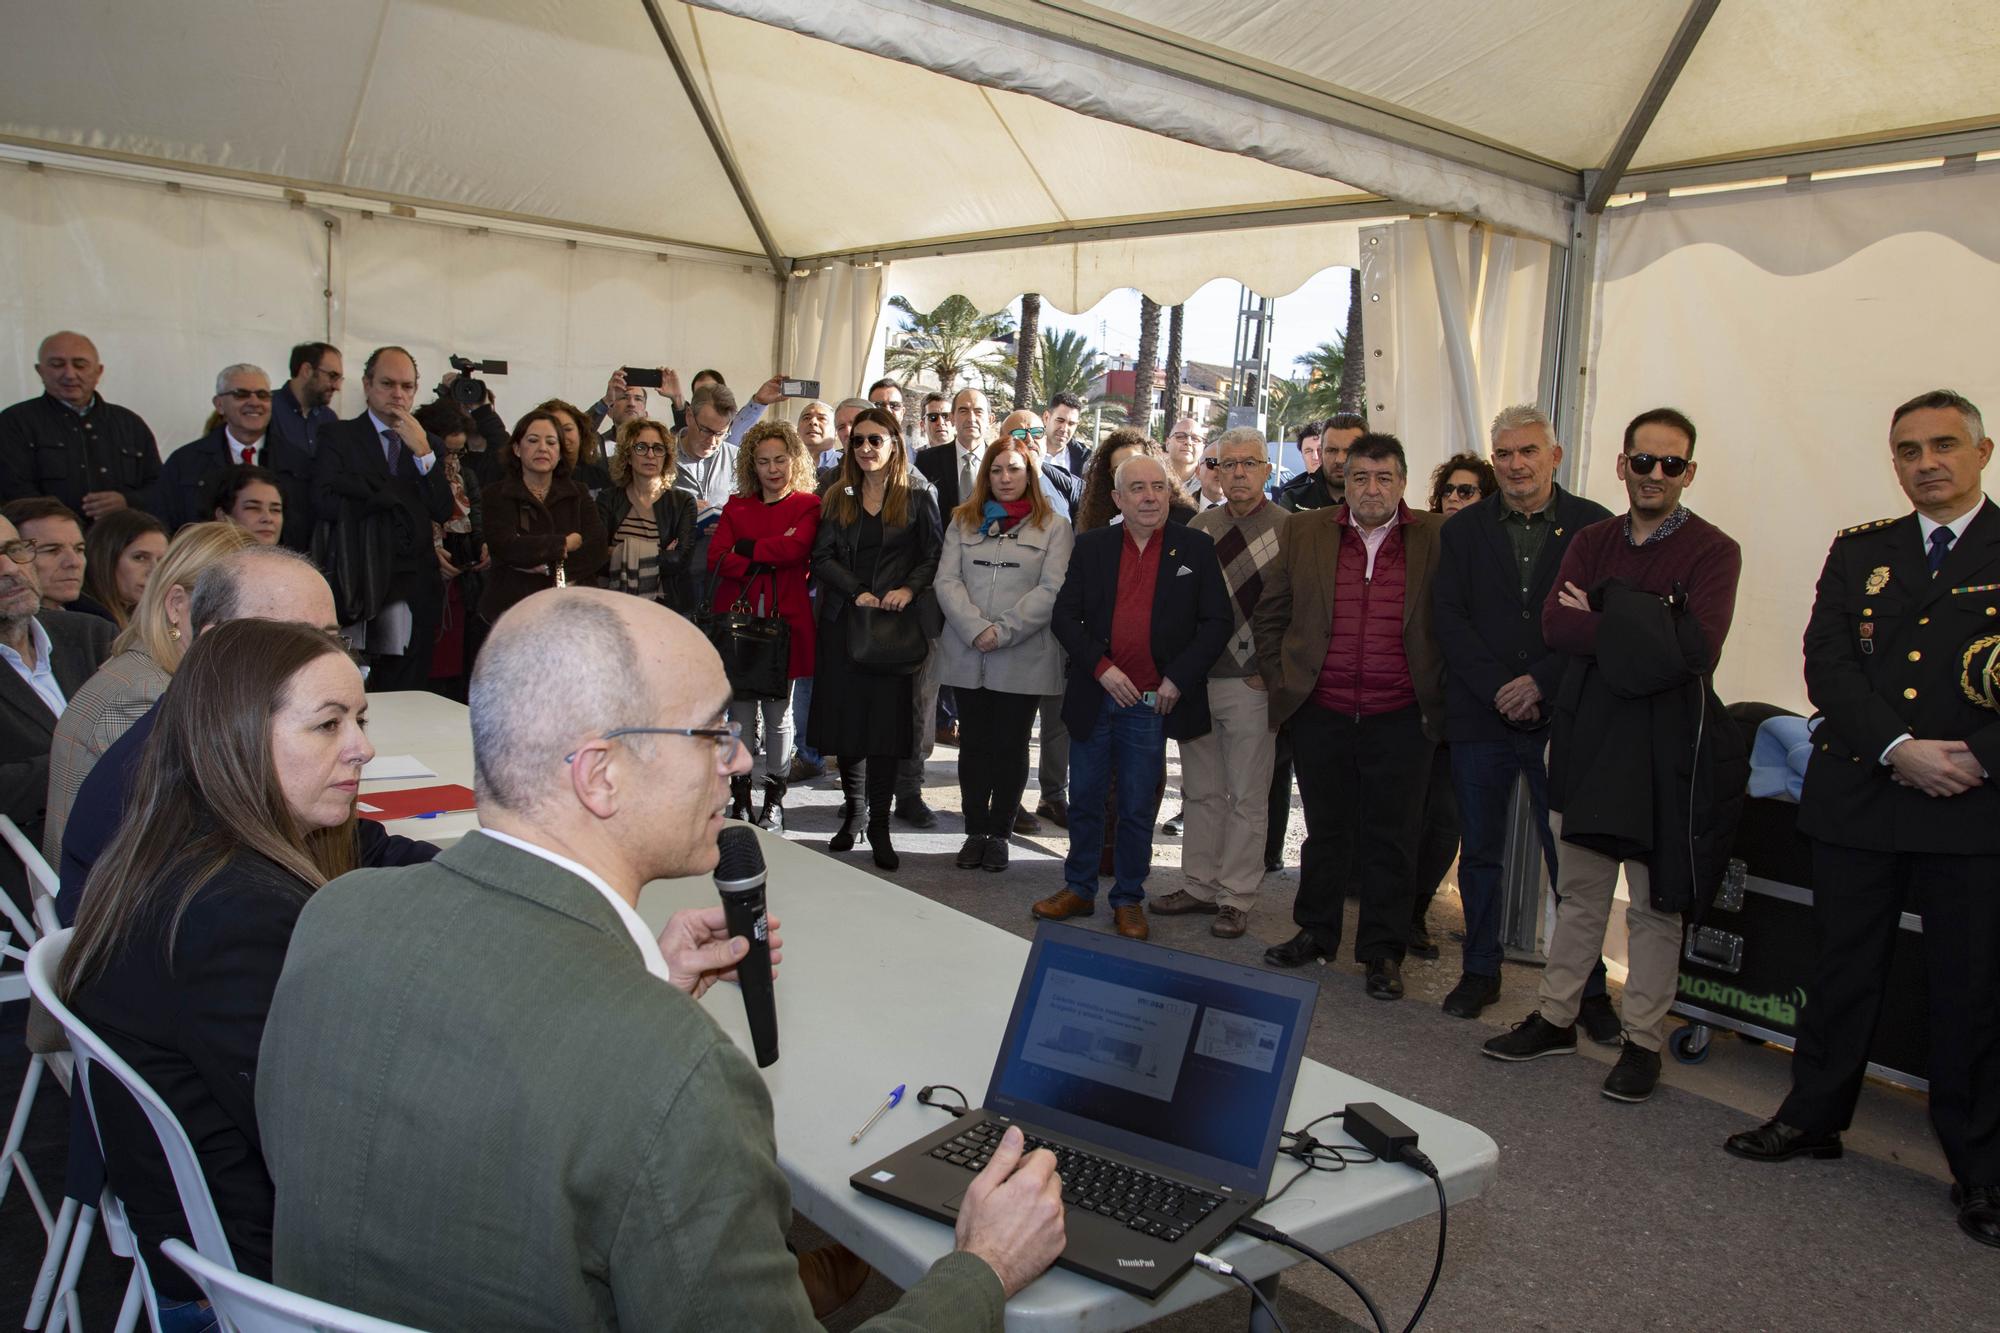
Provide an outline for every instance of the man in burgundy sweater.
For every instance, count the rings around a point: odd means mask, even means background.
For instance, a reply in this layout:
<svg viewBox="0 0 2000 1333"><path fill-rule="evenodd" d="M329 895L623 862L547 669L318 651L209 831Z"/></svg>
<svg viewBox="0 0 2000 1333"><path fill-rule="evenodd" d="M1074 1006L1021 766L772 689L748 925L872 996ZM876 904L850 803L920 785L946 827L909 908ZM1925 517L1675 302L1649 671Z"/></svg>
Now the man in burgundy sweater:
<svg viewBox="0 0 2000 1333"><path fill-rule="evenodd" d="M1592 609L1591 592L1614 578L1643 593L1681 596L1706 645L1708 674L1712 674L1730 626L1742 562L1737 542L1681 505L1681 494L1695 479L1695 425L1675 409L1659 408L1641 414L1627 426L1616 470L1630 501L1629 513L1590 525L1578 533L1566 553L1542 618L1549 648L1578 657L1595 657L1603 612ZM1540 989L1540 1006L1509 1033L1486 1042L1484 1052L1495 1059L1519 1061L1576 1051L1575 1023L1585 983L1598 961L1621 864L1628 880L1628 975L1623 1000L1624 1051L1602 1089L1612 1099L1638 1103L1651 1095L1658 1078L1665 1019L1675 994L1681 938L1681 914L1654 909L1647 864L1637 859L1620 860L1568 841L1562 847L1557 892L1561 901ZM1557 752L1550 769L1568 767Z"/></svg>

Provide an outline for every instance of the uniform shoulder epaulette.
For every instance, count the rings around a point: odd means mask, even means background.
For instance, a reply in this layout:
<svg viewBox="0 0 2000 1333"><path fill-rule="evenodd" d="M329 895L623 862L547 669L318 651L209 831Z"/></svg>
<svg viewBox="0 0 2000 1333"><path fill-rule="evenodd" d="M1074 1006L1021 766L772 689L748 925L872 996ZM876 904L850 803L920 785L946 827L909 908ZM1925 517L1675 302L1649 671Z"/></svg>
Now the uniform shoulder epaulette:
<svg viewBox="0 0 2000 1333"><path fill-rule="evenodd" d="M1847 537L1880 529L1896 522L1903 516L1902 515L1872 521L1843 529L1836 533L1836 540Z"/></svg>

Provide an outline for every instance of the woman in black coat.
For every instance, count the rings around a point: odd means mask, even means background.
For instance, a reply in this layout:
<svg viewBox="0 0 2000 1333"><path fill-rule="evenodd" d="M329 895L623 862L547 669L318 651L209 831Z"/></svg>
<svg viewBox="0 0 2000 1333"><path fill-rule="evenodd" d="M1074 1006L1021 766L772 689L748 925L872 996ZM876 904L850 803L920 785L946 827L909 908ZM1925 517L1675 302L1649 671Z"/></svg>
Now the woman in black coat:
<svg viewBox="0 0 2000 1333"><path fill-rule="evenodd" d="M57 980L65 1003L163 1098L191 1139L238 1268L259 1278L270 1276L273 1190L262 1156L253 1098L260 1040L293 928L313 892L359 862L355 796L362 765L375 754L363 731L367 701L360 675L337 638L295 622L247 619L225 623L197 638L162 700L119 833L94 867ZM124 1202L169 1322L202 1293L156 1250L162 1239L190 1235L164 1156L139 1105L99 1077L93 1084L111 1186ZM400 860L427 859L436 849L406 842Z"/></svg>
<svg viewBox="0 0 2000 1333"><path fill-rule="evenodd" d="M685 616L695 612L689 559L696 545L694 496L673 487L676 465L671 433L660 421L637 418L620 427L618 452L610 464L610 484L597 492L595 498L610 552L601 585L657 601Z"/></svg>
<svg viewBox="0 0 2000 1333"><path fill-rule="evenodd" d="M916 617L922 649L942 631L942 615L931 588L942 550L942 525L933 493L909 485L910 464L899 424L882 408L869 408L854 418L840 472L827 488L813 550L812 571L818 587L818 634L808 742L817 751L841 757L842 825L828 845L833 852L848 851L864 822L876 865L895 870L900 861L890 843L889 820L898 762L916 754L915 678L922 654L906 673L880 674L853 663L848 638L864 611Z"/></svg>
<svg viewBox="0 0 2000 1333"><path fill-rule="evenodd" d="M558 585L588 585L607 562L607 544L600 512L586 489L571 478L562 449L559 417L536 409L519 420L502 459L502 480L481 492L482 524L491 563L479 611L489 626L514 605L534 593Z"/></svg>

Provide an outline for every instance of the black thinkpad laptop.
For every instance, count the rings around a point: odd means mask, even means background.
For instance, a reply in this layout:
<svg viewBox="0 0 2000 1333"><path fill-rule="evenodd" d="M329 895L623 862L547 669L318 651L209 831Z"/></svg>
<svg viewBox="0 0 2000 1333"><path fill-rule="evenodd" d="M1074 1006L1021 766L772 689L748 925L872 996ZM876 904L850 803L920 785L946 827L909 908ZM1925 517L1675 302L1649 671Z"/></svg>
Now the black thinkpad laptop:
<svg viewBox="0 0 2000 1333"><path fill-rule="evenodd" d="M1030 1145L1055 1152L1064 1184L1067 1242L1059 1264L1142 1296L1155 1296L1263 1200L1317 995L1317 983L1093 931L1044 923L1036 934L983 1106L850 1177L854 1188L932 1218L953 1223L965 1190L1010 1124L1020 1124Z"/></svg>

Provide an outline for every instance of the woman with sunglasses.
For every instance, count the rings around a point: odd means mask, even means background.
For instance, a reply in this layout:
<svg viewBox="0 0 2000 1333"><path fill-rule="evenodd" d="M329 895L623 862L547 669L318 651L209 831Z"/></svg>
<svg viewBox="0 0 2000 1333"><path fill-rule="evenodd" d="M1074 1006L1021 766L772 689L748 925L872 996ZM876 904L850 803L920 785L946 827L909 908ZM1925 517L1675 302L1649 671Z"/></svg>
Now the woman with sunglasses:
<svg viewBox="0 0 2000 1333"><path fill-rule="evenodd" d="M1494 492L1498 488L1493 466L1479 455L1467 452L1455 455L1439 465L1433 474L1429 507L1431 511L1449 517Z"/></svg>
<svg viewBox="0 0 2000 1333"><path fill-rule="evenodd" d="M619 427L617 452L609 468L609 484L597 492L595 499L608 545L608 560L601 586L654 600L685 616L694 613L689 561L694 545L695 509L693 497L672 487L676 469L671 433L662 421L637 417Z"/></svg>
<svg viewBox="0 0 2000 1333"><path fill-rule="evenodd" d="M932 583L940 560L942 530L934 493L911 485L909 457L893 415L872 406L854 417L842 466L825 494L811 562L819 601L813 700L808 722L808 741L820 752L839 756L842 792L841 826L828 845L834 853L850 850L864 824L876 866L893 871L900 861L890 842L889 821L898 763L917 754L915 703L916 667L885 675L853 661L848 638L860 610L916 617L924 639L935 640L943 625Z"/></svg>
<svg viewBox="0 0 2000 1333"><path fill-rule="evenodd" d="M1006 870L1009 858L1008 844L1027 779L1029 740L1038 704L1063 686L1062 654L1050 630L1055 598L1066 574L1074 538L1070 525L1051 508L1029 454L1005 434L984 452L973 493L951 514L935 586L946 624L939 641L941 684L955 689L960 711L959 773L967 835L954 863L961 869Z"/></svg>
<svg viewBox="0 0 2000 1333"><path fill-rule="evenodd" d="M726 503L710 544L709 559L715 586L710 610L723 614L742 596L760 614L781 616L789 630L788 680L811 678L815 659L815 627L808 583L809 565L820 522L821 502L814 489L816 459L809 444L792 428L777 420L752 427L736 457L737 493ZM783 808L794 741L790 694L781 699L734 699L729 711L754 748L761 720L765 774L762 806L754 822L770 831L783 832ZM752 777L745 773L731 778L730 817L751 819Z"/></svg>

